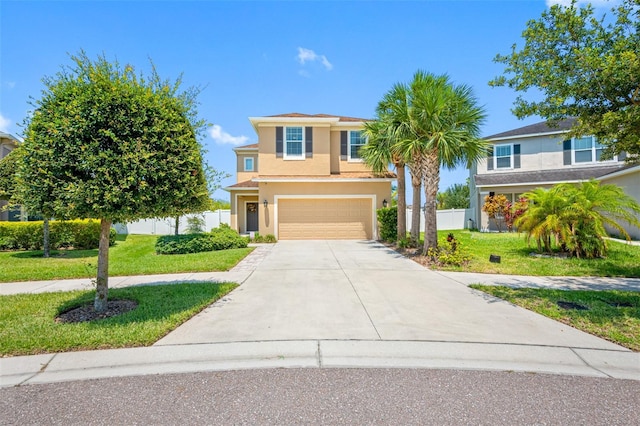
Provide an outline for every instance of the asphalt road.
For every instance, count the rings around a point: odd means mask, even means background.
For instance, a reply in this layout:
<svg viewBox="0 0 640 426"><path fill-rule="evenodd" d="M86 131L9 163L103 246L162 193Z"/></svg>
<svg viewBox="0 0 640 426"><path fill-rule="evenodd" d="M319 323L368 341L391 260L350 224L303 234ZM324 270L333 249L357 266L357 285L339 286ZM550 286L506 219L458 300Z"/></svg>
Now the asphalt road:
<svg viewBox="0 0 640 426"><path fill-rule="evenodd" d="M62 424L67 425L119 424L190 425L242 424L261 425L313 424L436 424L440 425L471 424L512 425L516 424L609 425L625 425L640 424L640 381L634 381L567 376L498 372L404 369L273 369L114 378L16 387L0 389L0 425Z"/></svg>

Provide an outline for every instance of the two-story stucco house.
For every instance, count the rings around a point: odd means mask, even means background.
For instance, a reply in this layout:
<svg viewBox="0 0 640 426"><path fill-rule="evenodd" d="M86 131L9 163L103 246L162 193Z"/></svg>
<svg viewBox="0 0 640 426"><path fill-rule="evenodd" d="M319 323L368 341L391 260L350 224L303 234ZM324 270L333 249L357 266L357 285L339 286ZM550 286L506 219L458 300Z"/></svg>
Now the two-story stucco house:
<svg viewBox="0 0 640 426"><path fill-rule="evenodd" d="M471 193L471 206L475 215L476 226L482 230L492 230L494 225L490 223L486 214L481 209L486 195L503 194L512 201L517 199L523 192L540 187L547 188L564 181L576 183L594 178L606 183L615 184L622 187L625 192L640 202L640 165L631 166L624 163L624 154L609 160L600 161L602 147L594 137L567 138L566 134L573 124L573 119L558 122L558 127L551 127L545 122L534 124L494 135L484 138L493 145L487 158L476 163L470 171ZM640 239L640 230L630 225L624 227L633 238Z"/></svg>
<svg viewBox="0 0 640 426"><path fill-rule="evenodd" d="M237 183L226 188L231 198L231 227L243 234L257 232L261 235L273 234L279 239L375 239L377 235L376 210L391 201L391 184L395 177L394 173L375 174L363 163L358 150L367 142L361 133L365 119L318 114L312 115L291 113L264 117L253 117L249 119L258 136L258 143L234 148L237 159Z"/></svg>
<svg viewBox="0 0 640 426"><path fill-rule="evenodd" d="M0 160L7 156L11 151L17 147L19 142L16 137L8 133L0 132ZM0 221L15 220L19 220L20 215L19 210L11 211L6 211L3 207L7 205L7 202L3 200L0 200Z"/></svg>

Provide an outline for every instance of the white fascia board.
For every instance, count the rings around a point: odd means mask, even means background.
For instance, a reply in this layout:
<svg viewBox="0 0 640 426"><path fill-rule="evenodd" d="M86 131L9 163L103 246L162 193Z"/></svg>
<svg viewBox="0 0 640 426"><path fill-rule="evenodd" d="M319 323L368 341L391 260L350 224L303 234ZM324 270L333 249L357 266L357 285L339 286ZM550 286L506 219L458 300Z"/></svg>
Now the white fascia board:
<svg viewBox="0 0 640 426"><path fill-rule="evenodd" d="M329 126L338 122L339 118L328 117L252 117L248 117L257 134L258 131L258 127L265 126L274 126L283 125L288 123L295 124L311 123L317 126L324 125Z"/></svg>
<svg viewBox="0 0 640 426"><path fill-rule="evenodd" d="M508 187L522 186L543 185L555 185L561 183L579 183L584 182L590 179L585 179L583 180L571 180L557 181L535 182L528 182L516 183L502 184L480 185L476 184L476 188L485 188Z"/></svg>
<svg viewBox="0 0 640 426"><path fill-rule="evenodd" d="M253 181L256 182L284 182L307 183L329 183L334 182L334 183L357 182L392 182L396 180L396 178L254 178Z"/></svg>
<svg viewBox="0 0 640 426"><path fill-rule="evenodd" d="M221 189L229 192L234 191L255 191L256 193L259 191L258 188L250 187L226 187Z"/></svg>
<svg viewBox="0 0 640 426"><path fill-rule="evenodd" d="M237 148L233 148L233 151L238 152L243 151L241 152L248 151L256 151L256 153L259 149L258 147L252 148L245 148L239 147Z"/></svg>
<svg viewBox="0 0 640 426"><path fill-rule="evenodd" d="M569 132L566 130L558 130L560 131L549 132L530 134L519 135L503 137L493 138L484 140L492 142L511 140L522 139L537 137L548 136L559 135Z"/></svg>
<svg viewBox="0 0 640 426"><path fill-rule="evenodd" d="M605 180L618 177L628 175L626 174L631 174L640 171L640 165L638 165L633 167L602 176L597 179L601 180Z"/></svg>
<svg viewBox="0 0 640 426"><path fill-rule="evenodd" d="M364 126L364 122L360 121L348 121L342 122L338 122L334 124L335 127L354 128L361 128Z"/></svg>

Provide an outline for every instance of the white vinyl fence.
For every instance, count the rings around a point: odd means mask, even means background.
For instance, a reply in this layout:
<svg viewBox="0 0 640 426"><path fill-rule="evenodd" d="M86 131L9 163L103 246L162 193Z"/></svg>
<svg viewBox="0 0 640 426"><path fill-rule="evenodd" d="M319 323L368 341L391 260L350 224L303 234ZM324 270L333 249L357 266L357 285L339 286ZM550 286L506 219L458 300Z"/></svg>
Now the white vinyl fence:
<svg viewBox="0 0 640 426"><path fill-rule="evenodd" d="M149 219L128 223L118 223L113 226L118 234L137 234L160 235L170 235L174 233L175 225L175 218L157 218L155 219ZM188 218L195 216L201 217L205 221L204 230L209 231L213 228L217 228L221 223L230 224L230 210L218 210L214 211L208 211L197 214L188 214L180 217L179 226L179 231L181 234L186 232Z"/></svg>
<svg viewBox="0 0 640 426"><path fill-rule="evenodd" d="M450 209L448 210L437 210L437 226L438 230L456 230L469 228L469 219L475 220L473 209ZM411 229L412 219L412 210L409 206L407 209L407 230ZM420 231L425 232L425 226L424 209L421 209L420 216ZM475 222L472 226L476 226Z"/></svg>

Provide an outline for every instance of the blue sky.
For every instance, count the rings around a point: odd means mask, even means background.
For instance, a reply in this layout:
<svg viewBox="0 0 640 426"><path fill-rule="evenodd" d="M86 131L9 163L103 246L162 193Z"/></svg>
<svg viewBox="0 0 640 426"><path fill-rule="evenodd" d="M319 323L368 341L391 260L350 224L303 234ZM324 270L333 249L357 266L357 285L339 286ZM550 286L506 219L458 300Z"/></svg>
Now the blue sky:
<svg viewBox="0 0 640 426"><path fill-rule="evenodd" d="M371 118L379 99L397 82L408 82L417 69L448 74L455 83L471 85L480 104L485 106L489 116L481 132L485 136L540 121L535 117L520 121L509 112L516 94L508 88L490 88L486 82L501 72L502 67L492 61L496 54L509 52L514 43L522 45L521 34L528 20L538 18L553 0L469 1L326 1L322 2L212 1L19 1L3 0L0 4L0 130L21 136L19 125L29 111L28 97L40 97L42 76L55 74L61 66L70 64L69 55L83 49L93 58L100 54L143 71L148 70L150 57L163 78L176 78L182 73L185 86L202 86L199 111L201 116L213 125L202 142L208 151L206 160L218 170L235 173L234 145L258 142L247 117L296 112L312 114L320 113ZM441 191L455 183L464 183L469 172L464 168L441 173ZM228 199L227 192L219 191L216 196ZM224 187L235 182L233 177L223 182Z"/></svg>

